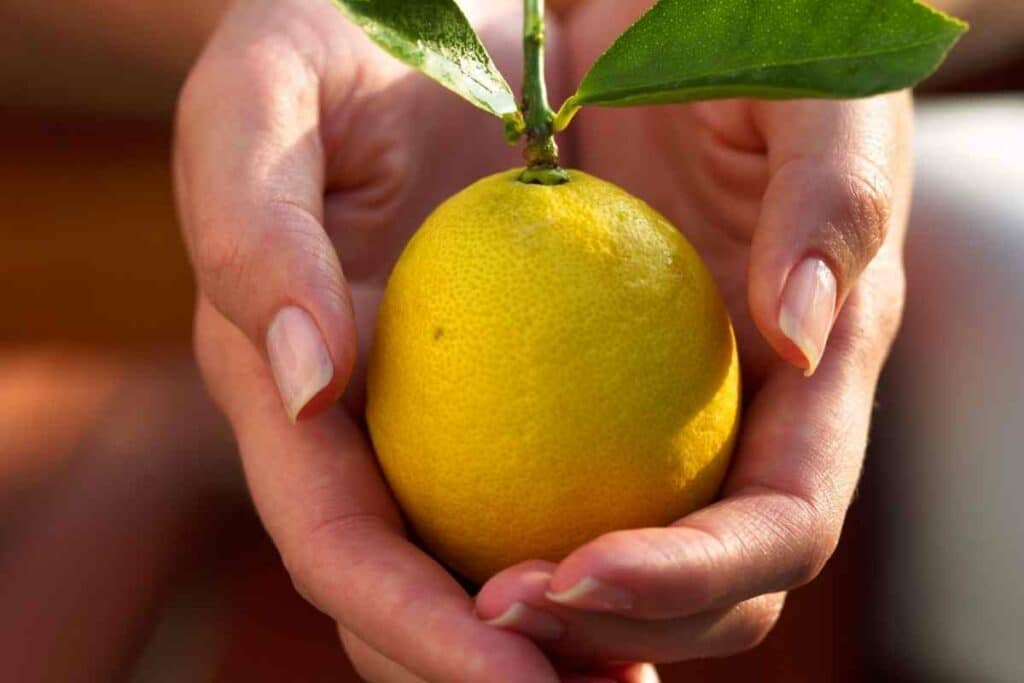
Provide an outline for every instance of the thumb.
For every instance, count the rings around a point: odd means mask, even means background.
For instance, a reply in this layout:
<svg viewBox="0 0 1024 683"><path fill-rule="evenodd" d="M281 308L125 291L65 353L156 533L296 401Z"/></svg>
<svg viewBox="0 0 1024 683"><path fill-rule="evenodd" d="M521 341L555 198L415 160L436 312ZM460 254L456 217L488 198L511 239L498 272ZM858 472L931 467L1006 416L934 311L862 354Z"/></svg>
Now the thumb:
<svg viewBox="0 0 1024 683"><path fill-rule="evenodd" d="M783 358L813 375L823 355L832 326L857 279L879 250L893 225L903 225L910 182L910 104L906 93L852 102L802 101L762 106L756 118L767 142L770 176L752 243L749 270L749 299L752 316L764 336Z"/></svg>
<svg viewBox="0 0 1024 683"><path fill-rule="evenodd" d="M351 298L335 249L323 228L324 159L319 133L319 81L305 57L272 32L255 38L245 35L248 22L230 16L187 82L179 104L175 145L175 179L180 213L199 289L217 310L247 335L271 367L286 412L293 421L318 413L340 396L350 375L357 350Z"/></svg>

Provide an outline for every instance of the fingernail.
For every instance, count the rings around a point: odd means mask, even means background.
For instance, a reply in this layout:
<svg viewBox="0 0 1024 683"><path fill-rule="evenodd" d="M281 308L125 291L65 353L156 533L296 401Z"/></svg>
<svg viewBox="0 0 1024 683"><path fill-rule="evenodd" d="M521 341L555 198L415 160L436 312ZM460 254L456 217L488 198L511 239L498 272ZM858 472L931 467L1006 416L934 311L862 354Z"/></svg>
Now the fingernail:
<svg viewBox="0 0 1024 683"><path fill-rule="evenodd" d="M792 271L783 294L779 317L779 326L784 335L795 344L807 360L806 376L812 376L821 360L833 321L837 299L837 286L836 279L830 268L821 259L812 257L805 260Z"/></svg>
<svg viewBox="0 0 1024 683"><path fill-rule="evenodd" d="M484 622L492 626L515 631L532 638L539 640L553 641L561 638L565 631L565 627L559 619L549 614L526 605L520 602L515 602L505 612L498 617Z"/></svg>
<svg viewBox="0 0 1024 683"><path fill-rule="evenodd" d="M631 609L634 603L634 597L630 592L622 588L605 583L592 577L585 577L568 589L560 592L549 592L545 595L550 600L557 603L577 608L602 611L614 611Z"/></svg>
<svg viewBox="0 0 1024 683"><path fill-rule="evenodd" d="M290 419L295 422L304 407L331 382L333 376L333 364L316 324L310 316L300 308L292 306L283 309L276 315L268 329L266 343L273 375Z"/></svg>

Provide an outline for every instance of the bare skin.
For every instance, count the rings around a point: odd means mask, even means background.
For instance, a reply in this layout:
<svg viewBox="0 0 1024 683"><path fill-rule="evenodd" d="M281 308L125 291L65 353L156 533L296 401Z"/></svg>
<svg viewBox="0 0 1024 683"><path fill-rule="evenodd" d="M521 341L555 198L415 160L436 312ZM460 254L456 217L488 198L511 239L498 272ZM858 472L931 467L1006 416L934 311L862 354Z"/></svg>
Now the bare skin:
<svg viewBox="0 0 1024 683"><path fill-rule="evenodd" d="M911 102L905 93L863 101L771 103L735 100L684 106L584 112L575 125L576 163L646 198L667 215L701 251L724 293L737 330L749 402L739 447L720 503L680 520L673 528L609 534L579 549L558 565L533 562L509 569L490 581L477 599L481 615L494 618L515 602L524 602L559 617L567 634L550 649L561 654L664 662L730 652L760 640L778 617L784 592L814 578L834 549L861 469L875 385L901 315L903 294L902 255L910 182ZM788 275L809 254L822 257L837 276L840 307L823 362L809 380L792 366L806 367L806 360L775 324ZM574 81L646 3L594 0L569 13L563 23ZM567 605L544 595L568 590L587 576L632 593L631 607L607 607L584 598Z"/></svg>
<svg viewBox="0 0 1024 683"><path fill-rule="evenodd" d="M15 680L46 682L120 680L130 671L160 610L183 576L211 557L210 547L232 519L246 519L247 501L227 428L206 399L194 363L183 354L101 354L37 348L22 353L0 355L0 372L5 390L16 399L5 402L5 421L0 422L0 442L5 448L4 478L0 479L0 503L4 510L4 527L0 539L0 595L4 607L0 624L5 636L0 643L5 676Z"/></svg>
<svg viewBox="0 0 1024 683"><path fill-rule="evenodd" d="M59 15L38 12L33 3L19 1L6 4L0 14L8 18L7 25L18 28L4 44L0 83L10 101L25 102L76 109L165 115L173 88L193 59L194 51L214 25L220 9L218 2L195 2L190 10L179 8L169 13L164 12L160 3L103 0L103 12L97 13L95 0L71 0ZM741 245L734 249L726 245L727 252L741 260L750 249L742 241L757 233L750 219L753 190L761 181L742 183L747 188L720 194L718 198L703 205L709 189L691 190L688 181L694 180L693 168L673 169L672 156L682 159L716 148L705 144L715 139L721 125L714 122L730 118L721 114L731 108L738 118L753 117L756 107L722 104L697 107L665 109L664 113L618 112L587 112L576 124L568 140L562 140L566 161L618 181L655 203L673 218L701 248L706 258L713 260L716 243L729 241L716 238L713 227L717 216L724 208L730 214L746 206L746 217L723 221L731 232L741 236ZM835 414L823 423L821 431L840 442L839 430L829 426L844 417L857 417L861 423L867 420L867 409L862 404L873 386L873 367L884 354L887 345L884 327L893 324L892 320L879 324L878 319L897 315L899 298L888 291L899 278L899 261L900 222L896 221L891 227L881 252L858 280L832 334L829 350L814 382L831 371L843 387L825 387L839 404ZM974 23L974 31L951 61L948 71L961 73L974 70L1018 49L1024 29L1019 20L1023 15L1012 10L1014 0L978 2L974 0L935 0L934 4L958 13ZM482 116L461 110L459 115L480 125L469 126L468 139L479 139L482 144L474 144L470 159L461 158L454 166L470 171L444 180L435 179L434 187L417 198L388 199L384 205L430 205L451 191L486 171L518 163L516 155L497 144L494 130L481 122ZM571 640L558 646L571 652L572 647L587 646L597 653L601 644L601 629L609 625L596 624L593 635L587 635L585 625L577 625L588 618L587 614L553 605L531 592L529 580L517 569L497 578L481 595L478 610L485 614L498 612L513 598L535 599L540 606L551 611L568 623ZM657 160L658 167L666 171L660 181L650 179L645 165L643 187L635 186L638 171L631 170L628 160L615 158L627 145L617 143L614 151L603 158L599 143L591 142L582 147L574 144L576 140L598 136L602 126L617 125L616 121L636 123L644 120L654 124L650 127L658 135L635 149L653 151L650 157ZM732 309L739 322L745 350L744 359L748 376L755 376L758 386L772 385L771 374L782 376L783 368L773 374L772 364L778 365L767 345L762 342L752 318L741 313L747 308L744 298L747 285L742 274L724 277L723 273L737 266L730 266L731 258L723 258L716 270L721 280L733 283L729 293ZM356 300L366 312L373 308L380 286L367 273L379 269L386 272L386 266L366 266L379 258L393 258L393 249L382 250L383 257L371 252L366 259L350 250L359 246L359 240L339 233L345 232L344 228L331 231L338 245L345 239L355 242L343 254ZM557 45L552 60L556 71L573 72L573 76L563 76L562 93L586 65L586 51L597 49L613 30L615 21L605 26L592 26L593 35L570 39L573 49L564 49L560 58ZM362 642L346 637L345 643L356 660L369 670L379 666L382 671L373 677L381 680L401 680L396 672L404 667L367 648ZM94 85L108 81L107 75L110 64L123 62L128 54L137 71L148 75L137 82L136 87L113 89L98 94ZM728 144L719 149L747 149L745 144L764 136L759 130L743 130L743 126L726 126L726 132L741 134L724 139ZM506 73L514 72L518 58L518 39L497 39L493 29L488 38L488 45L504 45L509 54L500 60ZM402 226L396 230L395 240L415 227L416 219L411 218L426 209L421 208L395 210L395 223ZM835 453L835 459L851 471L860 465L856 437L847 454ZM426 151L408 152L408 160L393 165L413 177L398 185L406 186L421 183L408 168ZM221 380L225 392L243 393L260 391L259 381L230 383ZM583 34L589 12L580 11L577 16L567 15L568 34ZM849 359L850 369L829 370L837 361L829 361L839 346L852 346L841 355ZM39 56L59 54L63 56L60 70L40 68ZM769 601L760 613L766 624L770 622L779 600ZM867 387L860 396L854 397L856 390L848 375L852 374L864 374L860 384ZM572 4L585 5L571 0L550 0L549 5L565 11ZM840 494L835 513L829 516L833 527L846 507ZM201 329L197 342L200 350L210 345L211 336ZM365 348L370 321L368 315L359 321L363 332L361 339ZM408 146L401 143L379 139L375 142L388 148ZM730 484L734 491L742 489L745 481L734 476ZM511 20L503 29L517 35L518 23ZM328 201L327 216L344 215ZM378 230L380 221L362 221L359 225ZM153 26L161 27L157 41L146 30ZM379 179L368 181L364 178L366 188L380 187ZM358 397L359 383L357 378L351 385L351 394ZM572 55L571 67L559 68L558 60L568 60ZM92 657L93 661L122 661L119 654L110 659ZM263 515L283 517L284 511L271 510ZM571 571L567 578L564 564L558 578L571 581ZM140 606L125 600L125 610L132 611ZM768 165L764 158L751 162L751 167ZM624 622L625 629L642 628L642 624ZM616 674L623 676L637 676L639 669ZM770 112L757 115L760 121L771 119ZM902 188L897 187L892 195L897 199L901 198ZM551 574L554 568L542 567L540 574ZM74 89L72 83L88 84L88 88ZM647 154L636 154L634 160L642 159L646 164ZM369 238L363 237L362 246L368 252ZM870 357L860 360L855 359L861 351ZM371 114L364 114L364 121L374 122ZM786 347L782 342L781 354L788 358ZM386 637L386 627L381 627L379 637ZM677 576L671 584L674 590L679 585ZM590 45L586 50L577 49L577 44ZM275 389L268 384L263 390L271 393ZM25 83L31 84L31 92L25 92ZM5 578L17 579L14 574L5 574ZM683 648L675 656L688 654ZM576 155L572 150L581 150L584 155ZM463 164L480 162L471 168ZM115 602L106 607L119 609ZM860 115L854 112L850 116L856 120ZM359 218L366 214L355 213L352 217ZM280 430L291 429L289 425L282 425ZM168 468L178 467L168 460ZM757 152L743 156L757 157ZM848 483L852 478L848 476L842 480ZM216 195L223 189L214 187ZM205 125L201 116L198 126ZM632 6L624 12L636 11ZM262 348L261 340L254 348ZM254 345L246 340L250 350ZM758 404L768 402L758 398ZM763 388L758 396L766 395ZM220 54L231 53L229 48ZM20 590L15 586L12 595ZM855 424L852 432L859 432ZM104 21L95 21L101 15ZM765 333L771 339L771 330ZM215 376L210 383L217 384Z"/></svg>
<svg viewBox="0 0 1024 683"><path fill-rule="evenodd" d="M337 621L344 645L369 680L557 680L570 662L663 661L733 653L757 644L775 623L786 591L815 577L834 547L861 467L876 378L899 320L903 288L900 254L909 190L910 101L904 94L853 103L819 102L762 104L736 101L659 109L584 113L563 142L564 161L625 185L666 212L697 245L719 280L736 322L750 403L737 457L721 502L668 528L609 534L578 550L558 566L531 564L495 576L474 601L440 566L408 542L360 427L360 361L369 345L374 313L390 264L424 215L444 197L486 173L516 164L493 122L387 58L325 6L261 1L240 4L229 14L189 81L179 110L176 164L180 207L202 294L197 315L196 346L207 382L235 428L253 498L300 591ZM551 69L555 99L643 3L591 2L550 23ZM810 257L833 283L834 298L799 345L780 322L795 274ZM506 73L515 75L519 51L519 2L464 3ZM557 641L531 640L529 626L512 622L499 629L483 623L520 601L557 618L566 631ZM607 608L576 599L548 600L544 592L568 589L587 576L631 594L629 607ZM623 681L652 673L639 665L615 675ZM333 403L347 389L344 407Z"/></svg>

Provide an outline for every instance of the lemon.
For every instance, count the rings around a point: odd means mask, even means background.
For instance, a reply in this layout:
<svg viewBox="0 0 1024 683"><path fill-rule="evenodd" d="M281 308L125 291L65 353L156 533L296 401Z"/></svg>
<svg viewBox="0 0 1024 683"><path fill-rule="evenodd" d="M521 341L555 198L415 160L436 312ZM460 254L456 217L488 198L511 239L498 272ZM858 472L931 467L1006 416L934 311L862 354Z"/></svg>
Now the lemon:
<svg viewBox="0 0 1024 683"><path fill-rule="evenodd" d="M514 170L483 179L442 204L411 239L391 275L381 307L368 376L368 424L382 469L404 512L427 547L457 572L478 582L519 561L536 558L556 561L581 544L611 530L666 524L712 501L726 470L740 416L739 368L731 323L708 269L678 231L648 205L613 185L580 172L570 172L571 182L556 186L523 184Z"/></svg>

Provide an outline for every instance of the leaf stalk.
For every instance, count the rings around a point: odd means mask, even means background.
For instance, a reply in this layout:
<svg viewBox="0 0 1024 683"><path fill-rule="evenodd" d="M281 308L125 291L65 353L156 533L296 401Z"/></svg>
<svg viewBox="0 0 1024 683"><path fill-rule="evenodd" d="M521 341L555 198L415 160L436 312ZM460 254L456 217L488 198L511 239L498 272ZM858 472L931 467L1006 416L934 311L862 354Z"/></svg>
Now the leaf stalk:
<svg viewBox="0 0 1024 683"><path fill-rule="evenodd" d="M549 185L557 185L568 181L570 176L559 166L558 149L553 137L555 115L549 104L544 71L545 27L544 22L544 0L524 0L524 79L522 101L522 110L525 122L526 143L523 155L528 165L520 177L520 182Z"/></svg>

